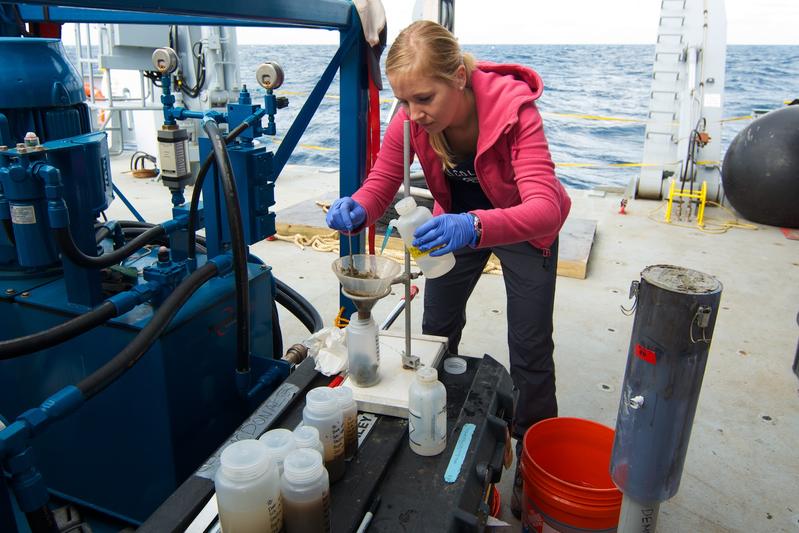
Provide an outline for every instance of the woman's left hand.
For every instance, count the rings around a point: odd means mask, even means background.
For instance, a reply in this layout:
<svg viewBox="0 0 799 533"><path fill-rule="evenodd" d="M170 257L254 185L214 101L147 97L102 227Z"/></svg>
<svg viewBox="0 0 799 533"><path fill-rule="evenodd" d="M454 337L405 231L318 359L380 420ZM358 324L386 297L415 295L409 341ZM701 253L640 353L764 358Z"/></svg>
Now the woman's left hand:
<svg viewBox="0 0 799 533"><path fill-rule="evenodd" d="M433 256L440 256L473 244L476 239L476 233L474 227L473 217L467 213L458 214L444 214L435 217L421 225L414 233L413 245L423 251L434 250L429 253Z"/></svg>

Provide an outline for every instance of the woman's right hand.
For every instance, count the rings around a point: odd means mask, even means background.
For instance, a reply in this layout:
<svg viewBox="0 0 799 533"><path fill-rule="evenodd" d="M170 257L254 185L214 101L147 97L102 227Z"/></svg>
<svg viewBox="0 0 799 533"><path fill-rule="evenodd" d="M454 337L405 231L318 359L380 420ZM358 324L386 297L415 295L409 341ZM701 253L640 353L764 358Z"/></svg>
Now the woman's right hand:
<svg viewBox="0 0 799 533"><path fill-rule="evenodd" d="M336 200L331 206L326 216L326 222L329 227L339 231L352 232L360 227L365 221L366 217L366 213L363 207L350 197L343 197Z"/></svg>

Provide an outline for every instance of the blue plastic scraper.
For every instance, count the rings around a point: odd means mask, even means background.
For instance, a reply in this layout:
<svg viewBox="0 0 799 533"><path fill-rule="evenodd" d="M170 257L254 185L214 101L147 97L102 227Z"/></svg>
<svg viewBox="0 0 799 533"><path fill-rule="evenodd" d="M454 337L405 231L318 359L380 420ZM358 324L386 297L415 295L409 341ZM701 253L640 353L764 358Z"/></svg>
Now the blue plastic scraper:
<svg viewBox="0 0 799 533"><path fill-rule="evenodd" d="M444 475L444 481L448 483L454 483L458 478L476 428L475 424L468 423L463 426L457 442Z"/></svg>

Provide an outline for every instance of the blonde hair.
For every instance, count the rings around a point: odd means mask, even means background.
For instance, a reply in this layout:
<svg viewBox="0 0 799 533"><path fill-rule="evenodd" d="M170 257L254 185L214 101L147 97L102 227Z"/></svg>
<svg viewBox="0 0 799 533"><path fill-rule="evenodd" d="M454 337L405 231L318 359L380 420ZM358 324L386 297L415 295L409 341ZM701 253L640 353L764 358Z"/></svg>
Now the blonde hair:
<svg viewBox="0 0 799 533"><path fill-rule="evenodd" d="M386 59L386 74L412 72L418 75L440 79L453 84L456 80L457 69L463 64L466 70L466 86L471 88L471 74L475 67L475 57L462 51L455 37L445 28L439 24L426 20L420 20L413 23L400 32L391 46ZM429 137L431 146L441 160L444 169L455 167L454 158L443 132L433 134Z"/></svg>

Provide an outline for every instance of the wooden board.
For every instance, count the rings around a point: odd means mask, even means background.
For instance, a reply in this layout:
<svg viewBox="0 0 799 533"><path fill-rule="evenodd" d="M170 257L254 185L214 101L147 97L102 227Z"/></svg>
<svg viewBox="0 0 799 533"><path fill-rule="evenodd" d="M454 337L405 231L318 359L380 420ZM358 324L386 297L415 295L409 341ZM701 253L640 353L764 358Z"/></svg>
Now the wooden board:
<svg viewBox="0 0 799 533"><path fill-rule="evenodd" d="M586 278L589 258L591 249L596 232L597 224L595 220L576 218L568 218L560 232L558 267L557 273L561 276L582 279ZM308 237L327 235L331 232L325 222L325 215L322 209L315 204L316 200L308 200L277 212L276 222L277 232L282 235L293 235L298 234ZM387 249L402 250L402 243L400 239L392 237L387 245ZM336 197L334 192L319 198L320 201L332 202ZM378 236L376 246L380 247L382 243L382 237Z"/></svg>

